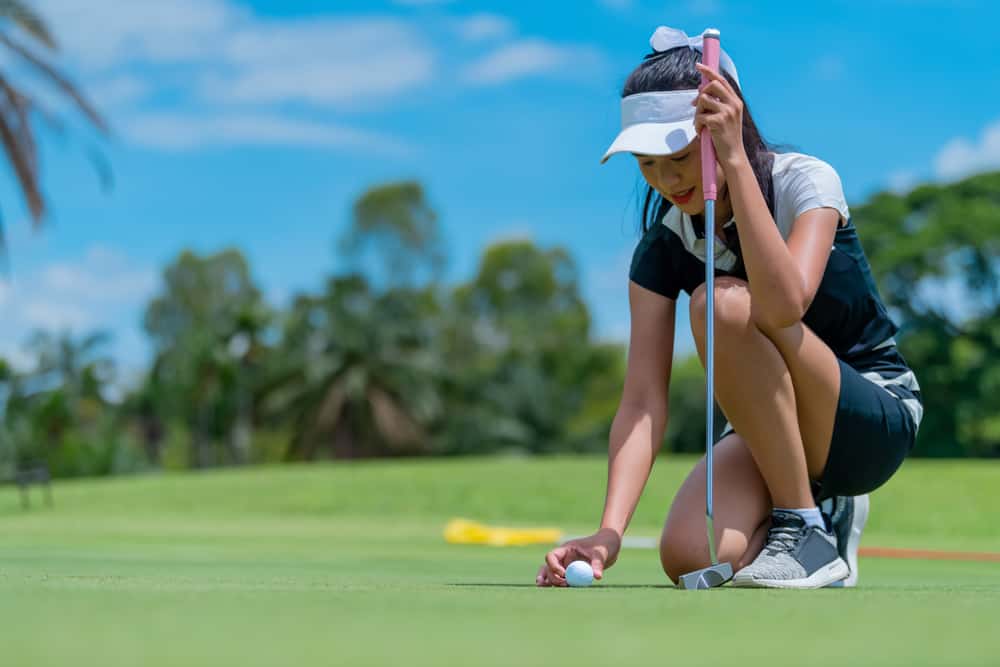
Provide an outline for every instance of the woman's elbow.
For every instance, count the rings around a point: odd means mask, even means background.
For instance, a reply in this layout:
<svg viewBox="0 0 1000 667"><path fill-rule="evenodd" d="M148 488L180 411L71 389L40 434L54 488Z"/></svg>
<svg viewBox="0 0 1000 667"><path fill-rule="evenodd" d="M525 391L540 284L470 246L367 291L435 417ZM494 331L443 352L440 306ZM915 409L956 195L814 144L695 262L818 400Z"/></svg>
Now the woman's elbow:
<svg viewBox="0 0 1000 667"><path fill-rule="evenodd" d="M807 308L802 305L790 301L783 304L754 310L754 321L757 326L764 331L778 331L792 326L802 321Z"/></svg>

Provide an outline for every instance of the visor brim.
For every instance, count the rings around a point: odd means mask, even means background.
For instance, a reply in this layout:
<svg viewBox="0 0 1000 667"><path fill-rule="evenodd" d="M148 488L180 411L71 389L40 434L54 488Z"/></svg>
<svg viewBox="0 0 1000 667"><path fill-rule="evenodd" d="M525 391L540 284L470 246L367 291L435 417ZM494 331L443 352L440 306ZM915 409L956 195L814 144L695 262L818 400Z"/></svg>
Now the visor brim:
<svg viewBox="0 0 1000 667"><path fill-rule="evenodd" d="M659 156L672 154L684 149L696 138L693 119L667 123L637 123L626 128L621 131L601 159L601 164L605 163L613 154L625 152Z"/></svg>

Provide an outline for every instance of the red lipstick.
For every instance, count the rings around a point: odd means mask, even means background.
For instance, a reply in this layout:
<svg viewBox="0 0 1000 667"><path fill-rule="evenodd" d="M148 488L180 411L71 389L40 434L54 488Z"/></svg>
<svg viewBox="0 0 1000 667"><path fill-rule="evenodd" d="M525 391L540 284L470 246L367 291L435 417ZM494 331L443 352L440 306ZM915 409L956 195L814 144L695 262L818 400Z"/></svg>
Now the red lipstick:
<svg viewBox="0 0 1000 667"><path fill-rule="evenodd" d="M677 204L685 204L689 202L692 198L694 194L695 188L693 187L683 193L679 194L671 194L670 199Z"/></svg>

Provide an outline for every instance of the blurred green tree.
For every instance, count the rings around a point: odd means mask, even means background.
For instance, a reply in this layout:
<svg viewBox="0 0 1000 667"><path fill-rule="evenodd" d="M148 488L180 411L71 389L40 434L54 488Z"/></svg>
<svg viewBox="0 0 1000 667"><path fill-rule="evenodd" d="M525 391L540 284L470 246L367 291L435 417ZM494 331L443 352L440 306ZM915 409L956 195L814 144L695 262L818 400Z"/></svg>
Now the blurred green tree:
<svg viewBox="0 0 1000 667"><path fill-rule="evenodd" d="M706 429L705 416L705 372L697 353L684 357L674 359L669 386L669 417L665 434L663 451L702 454L705 450ZM717 403L714 408L714 434L717 441L726 423L726 417Z"/></svg>
<svg viewBox="0 0 1000 667"><path fill-rule="evenodd" d="M379 185L366 190L353 205L351 222L337 242L338 255L351 270L329 279L322 294L297 296L285 319L281 340L262 392L264 409L275 427L290 422L293 433L285 458L362 457L428 453L430 431L441 410L439 386L444 368L437 332L441 314L438 281L446 259L437 219L420 183L406 181Z"/></svg>
<svg viewBox="0 0 1000 667"><path fill-rule="evenodd" d="M435 343L434 313L438 311L434 291L397 288L376 294L360 274L331 278L320 296L298 295L292 305L263 396L264 412L274 420L292 424L293 434L287 454L288 459L349 458L428 453L427 431L442 409L437 386L445 365Z"/></svg>
<svg viewBox="0 0 1000 667"><path fill-rule="evenodd" d="M424 279L431 282L439 280L446 261L443 239L438 224L438 216L428 202L422 186L418 182L405 181L378 185L364 192L353 205L351 222L338 241L338 253L351 270L364 274L372 284L393 287L406 287ZM374 260L366 264L367 257Z"/></svg>
<svg viewBox="0 0 1000 667"><path fill-rule="evenodd" d="M3 400L0 457L8 467L28 467L45 463L56 476L101 475L135 468L139 460L128 450L130 442L118 433L114 406L109 397L115 377L115 365L105 350L109 338L106 333L98 332L76 338L68 333L35 332L29 340L25 350L34 358L33 368L20 372L4 362L0 376Z"/></svg>
<svg viewBox="0 0 1000 667"><path fill-rule="evenodd" d="M579 293L577 268L564 248L544 249L525 239L497 243L485 249L475 278L454 290L452 315L445 335L453 370L447 402L450 407L443 430L442 450L453 453L507 449L542 452L576 449L588 450L604 446L615 405L607 399L607 392L619 393L624 372L620 345L597 345L591 340L589 312Z"/></svg>
<svg viewBox="0 0 1000 667"><path fill-rule="evenodd" d="M884 299L901 324L899 347L918 375L926 405L915 454L929 456L1000 455L1000 412L996 398L1000 390L1000 298L1000 172L978 174L954 183L922 185L907 193L880 192L854 211L854 219Z"/></svg>
<svg viewBox="0 0 1000 667"><path fill-rule="evenodd" d="M148 417L150 404L158 406L156 412L168 420L179 420L188 430L191 440L190 464L199 467L228 463L240 463L246 461L254 418L256 387L267 350L264 341L273 316L253 281L247 261L238 250L230 249L201 257L187 250L165 269L162 292L147 306L143 326L153 341L154 361L145 386L131 404ZM144 432L162 435L147 422L143 427Z"/></svg>

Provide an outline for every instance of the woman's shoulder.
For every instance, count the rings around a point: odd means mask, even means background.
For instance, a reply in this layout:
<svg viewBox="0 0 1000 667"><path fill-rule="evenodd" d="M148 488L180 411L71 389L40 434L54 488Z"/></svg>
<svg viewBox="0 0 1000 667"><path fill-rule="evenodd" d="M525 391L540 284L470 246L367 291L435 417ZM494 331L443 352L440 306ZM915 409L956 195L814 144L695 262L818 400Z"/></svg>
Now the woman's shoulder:
<svg viewBox="0 0 1000 667"><path fill-rule="evenodd" d="M838 210L843 220L849 220L850 214L839 175L830 164L814 156L801 153L776 153L772 173L776 203L778 208L779 226L786 231L790 230L792 221L806 211L814 208L827 207Z"/></svg>
<svg viewBox="0 0 1000 667"><path fill-rule="evenodd" d="M806 191L819 191L843 197L843 189L840 176L830 164L816 157L800 153L776 153L774 157L772 172L776 193L779 197L784 194L797 194Z"/></svg>
<svg viewBox="0 0 1000 667"><path fill-rule="evenodd" d="M807 154L791 152L775 153L772 174L776 177L807 173L829 174L833 176L837 176L836 170L827 162L817 157Z"/></svg>

